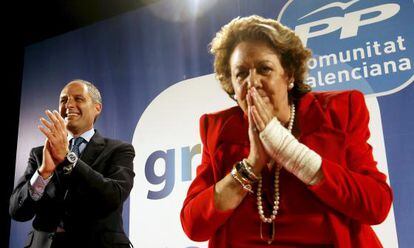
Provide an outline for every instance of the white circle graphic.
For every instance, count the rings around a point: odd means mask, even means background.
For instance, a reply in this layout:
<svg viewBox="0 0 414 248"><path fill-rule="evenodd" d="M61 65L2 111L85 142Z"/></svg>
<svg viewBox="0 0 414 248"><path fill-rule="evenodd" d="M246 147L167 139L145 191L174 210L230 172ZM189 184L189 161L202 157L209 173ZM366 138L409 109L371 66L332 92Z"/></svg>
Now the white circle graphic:
<svg viewBox="0 0 414 248"><path fill-rule="evenodd" d="M135 149L136 155L134 162L134 170L136 174L134 181L134 186L130 196L130 240L136 247L207 247L207 243L197 243L188 239L182 229L180 221L180 213L187 190L192 180L195 176L195 170L201 160L200 150L201 144L199 133L199 119L202 114L221 110L236 105L220 87L219 83L212 74L190 79L175 84L165 90L152 101L143 113L137 124L134 134L132 143Z"/></svg>

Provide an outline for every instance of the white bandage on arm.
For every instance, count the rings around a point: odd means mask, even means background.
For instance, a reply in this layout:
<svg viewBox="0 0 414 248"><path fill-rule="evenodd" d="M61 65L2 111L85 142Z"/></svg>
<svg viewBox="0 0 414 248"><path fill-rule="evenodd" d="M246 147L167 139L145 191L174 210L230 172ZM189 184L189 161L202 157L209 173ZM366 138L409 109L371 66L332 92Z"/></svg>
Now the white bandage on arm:
<svg viewBox="0 0 414 248"><path fill-rule="evenodd" d="M287 170L293 174L306 184L311 185L315 184L318 180L314 180L321 167L322 159L317 153L310 149L305 145L299 142L287 129L282 126L275 116L260 134L260 138L266 150L273 159L280 164Z"/></svg>

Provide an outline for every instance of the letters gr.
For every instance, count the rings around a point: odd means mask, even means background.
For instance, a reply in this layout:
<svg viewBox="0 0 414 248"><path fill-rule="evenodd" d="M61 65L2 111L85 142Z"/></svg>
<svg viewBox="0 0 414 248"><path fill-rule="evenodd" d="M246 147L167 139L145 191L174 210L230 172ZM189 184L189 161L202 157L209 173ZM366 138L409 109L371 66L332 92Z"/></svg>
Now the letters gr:
<svg viewBox="0 0 414 248"><path fill-rule="evenodd" d="M165 184L161 190L157 191L148 190L147 198L155 200L164 198L168 196L172 191L174 187L175 181L175 176L176 164L175 160L176 156L176 149L169 149L165 151L158 150L150 154L145 164L145 176L148 182L153 185L160 185ZM181 148L181 181L190 181L192 178L192 161L194 156L201 153L201 144L197 144L192 147L186 146ZM155 165L157 161L162 162L164 170L162 174L158 176L155 170Z"/></svg>

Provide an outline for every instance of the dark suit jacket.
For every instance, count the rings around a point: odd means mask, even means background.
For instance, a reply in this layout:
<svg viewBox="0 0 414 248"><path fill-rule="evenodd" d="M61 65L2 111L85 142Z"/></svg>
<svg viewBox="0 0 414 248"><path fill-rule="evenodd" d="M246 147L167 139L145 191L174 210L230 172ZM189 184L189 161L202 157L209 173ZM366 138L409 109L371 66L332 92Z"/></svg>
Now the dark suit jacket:
<svg viewBox="0 0 414 248"><path fill-rule="evenodd" d="M10 213L13 219L20 221L28 221L34 217L33 226L35 230L47 232L54 232L61 220L63 220L65 233L75 245L79 244L83 247L115 247L128 245L129 241L123 230L122 212L123 204L129 195L133 185L133 159L135 155L133 146L124 142L103 137L96 131L82 153L75 167L70 175L64 175L60 165L47 186L41 199L34 201L29 194L30 180L42 162L42 147L36 147L31 150L27 168L24 174L19 180L12 194L10 201ZM32 242L33 236L32 231L27 240L28 247L40 247L36 242Z"/></svg>

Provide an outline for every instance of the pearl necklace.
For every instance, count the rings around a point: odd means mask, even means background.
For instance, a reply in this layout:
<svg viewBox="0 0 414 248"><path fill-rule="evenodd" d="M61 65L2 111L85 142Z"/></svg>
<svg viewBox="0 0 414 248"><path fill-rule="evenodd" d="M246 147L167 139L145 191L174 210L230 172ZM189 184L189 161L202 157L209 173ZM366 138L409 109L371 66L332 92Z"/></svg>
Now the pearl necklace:
<svg viewBox="0 0 414 248"><path fill-rule="evenodd" d="M267 240L267 243L270 244L274 241L274 221L278 212L280 195L279 190L279 178L281 166L278 165L275 169L274 192L274 196L273 209L271 214L268 218L264 214L262 199L262 177L259 178L257 189L257 206L259 215L261 220L260 225L260 236L262 240L264 240L262 232L262 223L272 223L272 234L269 240ZM292 132L295 116L295 106L293 103L291 106L289 123L287 128L289 132ZM274 161L272 160L269 165L273 165Z"/></svg>

